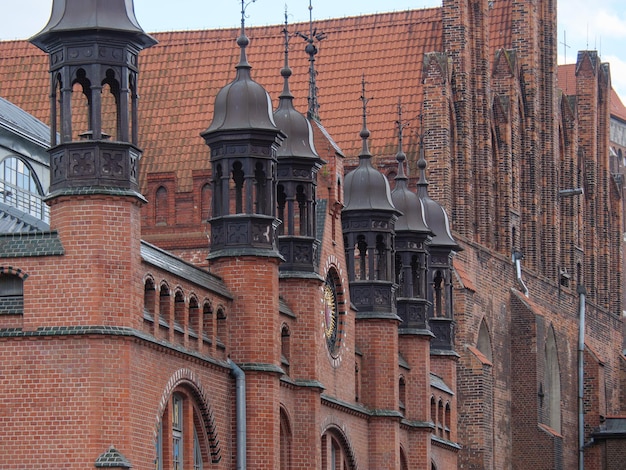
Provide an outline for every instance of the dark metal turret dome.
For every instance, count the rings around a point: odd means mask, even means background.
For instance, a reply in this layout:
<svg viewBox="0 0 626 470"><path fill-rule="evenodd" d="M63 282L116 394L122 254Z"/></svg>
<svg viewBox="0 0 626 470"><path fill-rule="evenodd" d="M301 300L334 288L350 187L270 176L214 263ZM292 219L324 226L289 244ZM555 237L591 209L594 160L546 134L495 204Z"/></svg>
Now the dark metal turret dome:
<svg viewBox="0 0 626 470"><path fill-rule="evenodd" d="M241 49L240 61L236 67L236 78L220 90L216 97L214 111L213 121L203 135L218 131L243 130L248 129L277 131L277 127L274 121L270 96L264 88L252 79L250 73L251 67L247 60L245 49L249 41L242 28L241 34L237 40L237 43Z"/></svg>
<svg viewBox="0 0 626 470"><path fill-rule="evenodd" d="M293 103L294 97L290 90L288 81L293 72L288 64L288 43L286 39L285 50L285 64L281 71L281 75L284 80L284 86L281 94L279 98L279 105L273 115L276 124L287 136L276 153L278 158L284 157L302 159L311 159L322 164L322 161L315 149L313 141L313 132L308 119L294 108Z"/></svg>
<svg viewBox="0 0 626 470"><path fill-rule="evenodd" d="M371 135L366 125L366 106L367 100L362 96L363 104L363 127L360 133L362 141L362 150L359 156L359 163L357 167L345 177L344 186L344 198L345 204L343 212L360 211L387 211L400 214L391 201L390 187L386 177L371 165L371 159L372 156L369 150L367 138Z"/></svg>
<svg viewBox="0 0 626 470"><path fill-rule="evenodd" d="M133 34L140 44L145 48L156 44L156 40L143 31L135 16L133 2L128 0L54 0L52 7L50 19L44 29L30 39L32 43L46 52L49 52L49 44L59 33L84 32L91 31L101 33L109 31L119 33Z"/></svg>
<svg viewBox="0 0 626 470"><path fill-rule="evenodd" d="M401 121L401 110L399 105L399 111L400 117L398 122L399 136L399 147L396 159L398 162L398 172L395 178L395 187L391 194L392 202L396 209L403 213L396 222L395 226L396 232L405 231L419 232L430 235L431 231L425 219L425 210L422 201L418 198L417 194L409 190L408 185L408 179L404 167L406 159L406 155L402 148L403 138L402 134L403 130L403 125Z"/></svg>
<svg viewBox="0 0 626 470"><path fill-rule="evenodd" d="M451 233L448 217L444 207L429 197L428 191L428 182L425 175L426 163L424 155L424 146L423 141L420 144L420 157L418 161L418 168L420 172L420 176L417 184L418 188L418 196L423 205L426 222L434 234L431 243L431 247L442 248L446 248L453 251L461 251L462 249L454 239Z"/></svg>

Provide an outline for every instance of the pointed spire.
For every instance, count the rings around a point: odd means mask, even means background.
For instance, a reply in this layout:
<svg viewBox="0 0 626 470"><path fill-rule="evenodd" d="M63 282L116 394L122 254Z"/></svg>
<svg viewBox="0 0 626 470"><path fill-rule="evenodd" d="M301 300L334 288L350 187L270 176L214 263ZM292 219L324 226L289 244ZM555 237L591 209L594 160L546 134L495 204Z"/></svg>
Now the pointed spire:
<svg viewBox="0 0 626 470"><path fill-rule="evenodd" d="M395 180L397 185L401 181L406 182L408 178L405 172L404 165L405 160L406 162L406 155L403 151L403 132L404 128L408 126L408 122L402 122L402 112L401 97L398 100L398 119L396 122L398 129L398 152L396 155L396 159L398 162L398 171Z"/></svg>
<svg viewBox="0 0 626 470"><path fill-rule="evenodd" d="M432 230L434 234L431 244L431 247L460 251L462 249L454 239L451 233L448 217L445 209L437 202L430 198L428 191L428 182L426 176L426 165L423 125L421 125L420 136L420 148L418 164L419 178L417 185L418 190L417 195L424 205L426 222ZM420 116L420 121L422 124L422 116Z"/></svg>
<svg viewBox="0 0 626 470"><path fill-rule="evenodd" d="M361 130L359 135L362 140L362 150L359 156L360 159L365 158L371 158L371 154L369 150L368 143L368 139L370 135L370 132L367 128L367 104L370 99L366 98L365 83L365 77L363 73L362 80L362 94L360 98L362 102L362 106L363 110L362 114L363 124L362 130Z"/></svg>
<svg viewBox="0 0 626 470"><path fill-rule="evenodd" d="M309 10L310 14L309 29L308 35L297 32L296 34L305 40L307 44L304 51L309 55L310 68L309 66L309 84L308 107L308 117L319 121L319 103L317 99L317 92L316 77L317 73L314 66L315 56L318 52L318 50L314 43L315 41L319 42L326 38L326 34L322 32L318 33L316 29L313 28L312 9L312 0L309 0Z"/></svg>
<svg viewBox="0 0 626 470"><path fill-rule="evenodd" d="M417 163L419 174L419 178L417 183L418 191L419 198L428 197L428 188L427 190L429 184L426 177L426 171L427 163L425 159L424 141L423 124L422 116L420 114L420 128L421 126L419 137L419 158Z"/></svg>
<svg viewBox="0 0 626 470"><path fill-rule="evenodd" d="M395 180L396 184L392 192L392 201L395 207L403 213L396 223L396 232L412 232L415 234L429 235L431 232L426 222L424 214L424 207L417 195L408 188L408 178L404 168L406 159L406 155L403 150L403 129L409 125L408 121L403 121L402 116L402 107L400 97L398 103L398 119L396 122L398 129L398 151L396 155L396 159L398 163L398 170Z"/></svg>
<svg viewBox="0 0 626 470"><path fill-rule="evenodd" d="M287 7L285 4L285 26L283 30L284 36L284 66L281 70L281 75L284 80L284 84L282 92L280 96L279 95L280 100L286 99L293 100L293 96L290 90L288 81L292 74L292 70L289 66L288 60L289 50L289 41L288 22L288 18Z"/></svg>
<svg viewBox="0 0 626 470"><path fill-rule="evenodd" d="M245 33L245 10L250 3L253 3L257 0L251 0L246 5L245 0L241 0L242 9L241 10L241 22L240 35L237 39L237 43L241 49L240 56L240 60L235 69L250 69L251 67L247 60L246 52L246 48L249 44L249 40Z"/></svg>

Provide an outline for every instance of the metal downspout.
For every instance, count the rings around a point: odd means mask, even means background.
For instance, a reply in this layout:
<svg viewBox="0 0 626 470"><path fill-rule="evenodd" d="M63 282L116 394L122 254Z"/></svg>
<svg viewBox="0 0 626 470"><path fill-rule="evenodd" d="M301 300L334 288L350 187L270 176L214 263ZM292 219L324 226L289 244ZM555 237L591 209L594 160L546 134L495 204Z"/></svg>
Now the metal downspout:
<svg viewBox="0 0 626 470"><path fill-rule="evenodd" d="M584 286L578 285L577 290L579 297L579 327L578 350L578 432L579 444L578 442L579 453L579 461L578 470L584 470L584 451L585 439L584 416L584 359L585 337L585 316L586 290Z"/></svg>
<svg viewBox="0 0 626 470"><path fill-rule="evenodd" d="M231 374L235 377L236 383L236 466L237 470L246 470L246 449L247 445L246 436L246 393L245 388L246 384L244 371L228 357L228 363L231 368Z"/></svg>
<svg viewBox="0 0 626 470"><path fill-rule="evenodd" d="M529 291L522 279L521 263L521 259L523 259L523 254L517 250L512 253L512 260L515 266L516 270L516 277L524 295L527 297L529 296Z"/></svg>

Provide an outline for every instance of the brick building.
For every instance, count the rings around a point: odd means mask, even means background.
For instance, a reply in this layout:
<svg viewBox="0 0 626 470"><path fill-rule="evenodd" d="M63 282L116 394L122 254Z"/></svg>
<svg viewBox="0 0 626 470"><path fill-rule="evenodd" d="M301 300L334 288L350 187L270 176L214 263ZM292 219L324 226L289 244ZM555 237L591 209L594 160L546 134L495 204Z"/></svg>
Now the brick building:
<svg viewBox="0 0 626 470"><path fill-rule="evenodd" d="M610 165L611 72L594 51L579 52L572 89L558 86L556 59L556 2L447 0L438 8L245 30L188 31L148 35L139 27L129 1L55 1L49 24L31 41L46 53L23 41L0 43L0 95L50 125L49 222L6 224L0 237L0 347L3 353L2 412L2 468L201 468L542 469L575 468L582 454L586 468L623 469L626 365L623 348L622 184ZM2 135L2 162L16 158L35 171L27 153ZM33 118L12 108L7 114L20 117L14 139L22 139ZM581 310L586 320L582 346L579 333Z"/></svg>

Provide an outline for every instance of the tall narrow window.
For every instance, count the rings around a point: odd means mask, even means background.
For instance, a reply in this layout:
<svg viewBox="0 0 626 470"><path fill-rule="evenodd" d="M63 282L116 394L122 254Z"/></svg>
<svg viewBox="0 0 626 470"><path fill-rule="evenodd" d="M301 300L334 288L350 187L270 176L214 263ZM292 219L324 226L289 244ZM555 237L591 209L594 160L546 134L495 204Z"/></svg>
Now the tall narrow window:
<svg viewBox="0 0 626 470"><path fill-rule="evenodd" d="M388 280L387 269L387 248L384 240L382 235L378 235L376 239L376 268L375 272L376 276L376 280Z"/></svg>
<svg viewBox="0 0 626 470"><path fill-rule="evenodd" d="M436 317L443 317L443 283L444 279L443 275L441 271L437 271L433 281L434 289L434 311Z"/></svg>
<svg viewBox="0 0 626 470"><path fill-rule="evenodd" d="M183 399L178 395L174 395L172 402L172 456L173 470L182 470L183 466Z"/></svg>
<svg viewBox="0 0 626 470"><path fill-rule="evenodd" d="M238 161L233 164L232 179L234 183L235 187L235 198L234 196L235 204L235 213L243 213L244 175L242 163Z"/></svg>
<svg viewBox="0 0 626 470"><path fill-rule="evenodd" d="M362 280L367 280L367 267L368 263L367 250L367 243L364 235L359 235L357 238L357 244L355 248L355 279Z"/></svg>
<svg viewBox="0 0 626 470"><path fill-rule="evenodd" d="M203 466L202 456L200 444L197 432L194 428L194 446L193 450L194 456L194 470L202 470Z"/></svg>
<svg viewBox="0 0 626 470"><path fill-rule="evenodd" d="M289 419L285 411L281 407L280 416L280 470L289 470L292 468L291 459L292 434Z"/></svg>
<svg viewBox="0 0 626 470"><path fill-rule="evenodd" d="M493 361L492 352L492 346L491 341L485 320L483 319L481 322L478 336L477 345L476 345L478 349L489 361Z"/></svg>
<svg viewBox="0 0 626 470"><path fill-rule="evenodd" d="M401 410L404 410L406 406L406 383L405 378L401 376L399 380L399 405Z"/></svg>
<svg viewBox="0 0 626 470"><path fill-rule="evenodd" d="M265 172L262 163L258 162L255 169L255 213L260 214L267 214L267 209L266 184L267 180Z"/></svg>
<svg viewBox="0 0 626 470"><path fill-rule="evenodd" d="M161 185L156 191L155 204L155 225L167 225L168 215L167 211L168 207L168 196L167 189Z"/></svg>
<svg viewBox="0 0 626 470"><path fill-rule="evenodd" d="M219 456L219 447L212 429L207 424L206 417L208 409L202 410L202 406L193 397L197 393L185 388L178 388L171 396L167 403L160 420L156 443L155 470L202 470L205 464L212 457Z"/></svg>

